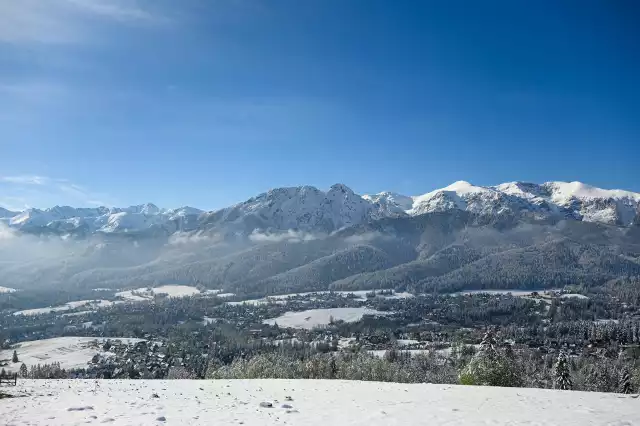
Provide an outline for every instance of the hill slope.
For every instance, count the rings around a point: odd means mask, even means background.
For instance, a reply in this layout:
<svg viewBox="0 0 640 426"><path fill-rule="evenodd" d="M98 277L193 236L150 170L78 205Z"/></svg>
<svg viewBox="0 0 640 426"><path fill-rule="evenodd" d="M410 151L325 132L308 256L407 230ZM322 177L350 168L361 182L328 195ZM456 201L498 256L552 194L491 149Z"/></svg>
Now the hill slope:
<svg viewBox="0 0 640 426"><path fill-rule="evenodd" d="M121 425L283 425L338 426L429 425L549 425L639 425L638 400L625 395L532 389L477 387L443 385L303 380L275 380L151 381L27 380L20 381L17 388L6 389L26 397L0 400L3 424L60 425L100 424ZM259 406L263 402L272 402L271 408Z"/></svg>

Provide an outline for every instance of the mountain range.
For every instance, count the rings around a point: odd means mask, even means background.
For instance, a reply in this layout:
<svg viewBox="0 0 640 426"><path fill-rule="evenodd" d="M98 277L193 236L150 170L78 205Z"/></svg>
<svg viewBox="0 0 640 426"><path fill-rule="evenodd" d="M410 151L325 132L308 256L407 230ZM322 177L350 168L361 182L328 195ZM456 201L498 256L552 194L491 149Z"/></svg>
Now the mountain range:
<svg viewBox="0 0 640 426"><path fill-rule="evenodd" d="M359 196L345 185L335 184L327 192L308 186L274 189L233 206L210 212L191 207L172 209L162 209L150 203L123 208L108 207L84 208L57 206L43 210L32 208L18 213L0 208L0 220L10 227L24 232L84 235L94 234L135 233L154 231L170 234L179 231L190 231L215 228L227 232L246 234L259 230L271 231L296 230L310 232L328 232L386 217L406 217L435 212L458 210L484 215L529 214L540 217L556 217L621 226L628 226L637 220L640 203L640 193L618 190L605 190L577 182L549 182L542 184L512 182L490 187L476 186L464 181L458 181L446 187L418 196L409 196L388 192Z"/></svg>
<svg viewBox="0 0 640 426"><path fill-rule="evenodd" d="M551 288L569 284L600 285L617 278L640 275L640 194L627 191L600 189L577 182L553 182L538 184L515 182L485 188L461 181L417 197L386 192L361 196L339 183L325 191L309 186L275 189L226 208L207 213L191 207L169 210L148 204L124 208L77 209L65 207L19 212L0 211L5 227L0 230L0 286L22 289L43 287L96 288L129 288L165 284L188 284L250 296L332 289L394 288L418 292L486 288ZM15 292L0 297L18 297Z"/></svg>

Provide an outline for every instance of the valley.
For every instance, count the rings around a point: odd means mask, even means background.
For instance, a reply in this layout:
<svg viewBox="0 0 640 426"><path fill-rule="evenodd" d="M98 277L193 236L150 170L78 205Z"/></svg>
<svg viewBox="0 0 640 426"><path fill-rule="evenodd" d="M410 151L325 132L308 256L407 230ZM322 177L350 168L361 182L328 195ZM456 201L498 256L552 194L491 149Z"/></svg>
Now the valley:
<svg viewBox="0 0 640 426"><path fill-rule="evenodd" d="M157 225L176 212L148 206L119 211L81 210L90 217L140 215L154 215L150 229L85 228L84 233L51 231L58 219L30 228L28 218L57 214L77 214L67 209L22 214L23 221L8 224L0 244L2 283L0 314L1 367L13 371L24 363L29 378L312 378L444 383L459 383L463 373L483 352L488 335L514 375L500 385L553 388L555 363L564 355L571 358L572 389L607 391L638 388L640 349L640 230L637 218L637 194L603 190L576 183L510 184L482 188L461 182L415 198L386 193L361 197L342 184L323 192L312 187L280 188L219 211L191 215L187 209L178 215L180 227ZM66 347L83 355L75 363L66 362ZM81 339L65 347L64 339ZM19 362L11 361L15 349Z"/></svg>

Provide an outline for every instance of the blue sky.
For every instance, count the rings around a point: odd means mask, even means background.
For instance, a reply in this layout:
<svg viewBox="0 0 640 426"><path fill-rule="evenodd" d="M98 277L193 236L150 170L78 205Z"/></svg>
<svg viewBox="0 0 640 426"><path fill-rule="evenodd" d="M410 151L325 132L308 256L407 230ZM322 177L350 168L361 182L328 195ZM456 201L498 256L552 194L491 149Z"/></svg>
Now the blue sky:
<svg viewBox="0 0 640 426"><path fill-rule="evenodd" d="M361 194L388 190L418 195L462 179L484 186L509 181L577 180L603 187L640 191L640 9L635 1L486 1L272 0L0 0L0 205L16 209L29 206L117 204L126 205L150 201L165 207L191 205L211 210L242 200L273 187L309 184L324 188L341 181Z"/></svg>

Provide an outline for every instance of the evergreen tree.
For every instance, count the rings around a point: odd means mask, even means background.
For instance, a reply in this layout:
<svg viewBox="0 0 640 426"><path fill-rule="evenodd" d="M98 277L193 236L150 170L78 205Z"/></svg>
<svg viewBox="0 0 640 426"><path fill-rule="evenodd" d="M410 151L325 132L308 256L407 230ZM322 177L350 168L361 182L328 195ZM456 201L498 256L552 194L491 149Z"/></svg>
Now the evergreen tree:
<svg viewBox="0 0 640 426"><path fill-rule="evenodd" d="M494 332L492 328L488 328L480 344L480 352L483 352L486 356L493 357L497 355L497 342L495 338Z"/></svg>
<svg viewBox="0 0 640 426"><path fill-rule="evenodd" d="M335 358L332 354L331 357L330 361L329 368L330 379L333 379L337 377L337 373L338 371Z"/></svg>
<svg viewBox="0 0 640 426"><path fill-rule="evenodd" d="M620 377L619 392L625 394L629 394L633 393L632 382L631 374L627 368L625 368L622 373Z"/></svg>
<svg viewBox="0 0 640 426"><path fill-rule="evenodd" d="M558 356L557 360L554 367L554 388L562 390L571 390L573 385L572 382L566 355L562 350Z"/></svg>
<svg viewBox="0 0 640 426"><path fill-rule="evenodd" d="M18 356L16 350L14 350L13 353L12 362L15 363L19 362Z"/></svg>
<svg viewBox="0 0 640 426"><path fill-rule="evenodd" d="M480 349L462 371L459 376L460 384L475 385L513 387L522 385L522 379L516 365L513 360L509 358L499 351L493 330L489 329L486 333L480 345Z"/></svg>
<svg viewBox="0 0 640 426"><path fill-rule="evenodd" d="M28 374L28 370L27 367L23 362L22 364L19 371L21 377L26 378Z"/></svg>

